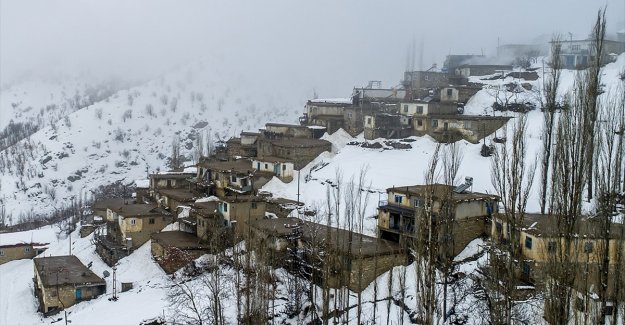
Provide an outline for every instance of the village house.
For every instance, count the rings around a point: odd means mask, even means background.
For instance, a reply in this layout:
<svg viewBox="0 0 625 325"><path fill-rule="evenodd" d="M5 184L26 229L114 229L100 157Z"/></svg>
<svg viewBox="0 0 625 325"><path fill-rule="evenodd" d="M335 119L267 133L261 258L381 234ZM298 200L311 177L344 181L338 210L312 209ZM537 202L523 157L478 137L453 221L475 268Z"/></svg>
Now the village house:
<svg viewBox="0 0 625 325"><path fill-rule="evenodd" d="M252 166L255 171L265 172L268 173L272 173L284 182L289 182L293 179L294 171L294 163L287 159L276 157L266 156L262 158L252 158Z"/></svg>
<svg viewBox="0 0 625 325"><path fill-rule="evenodd" d="M163 189L188 189L190 186L190 180L196 176L195 172L168 172L164 173L158 173L150 175L150 191L149 196L153 198L156 197L156 191Z"/></svg>
<svg viewBox="0 0 625 325"><path fill-rule="evenodd" d="M10 261L22 259L31 259L45 251L49 243L27 242L29 243L22 242L18 242L10 244L1 238L4 234L0 234L0 261L0 265Z"/></svg>
<svg viewBox="0 0 625 325"><path fill-rule="evenodd" d="M464 64L457 67L455 71L456 75L468 78L468 77L473 76L483 76L497 74L503 74L508 71L512 71L512 65L482 64Z"/></svg>
<svg viewBox="0 0 625 325"><path fill-rule="evenodd" d="M218 210L218 204L219 200L215 198L215 200L211 201L195 202L191 207L190 216L195 218L196 222L196 236L202 240L206 241L210 240L220 227L224 227L223 219Z"/></svg>
<svg viewBox="0 0 625 325"><path fill-rule="evenodd" d="M259 140L258 154L257 159L263 159L266 157L274 157L292 161L296 170L299 170L316 158L323 152L332 150L332 146L331 143L325 140L310 138L293 138L283 137L285 138L267 139L263 139Z"/></svg>
<svg viewBox="0 0 625 325"><path fill-rule="evenodd" d="M561 40L557 43L560 45L560 55L564 69L585 69L595 56L595 51L594 46L595 40L591 39L577 40ZM625 42L605 39L603 42L603 46L601 62L602 65L615 61L617 56L625 51Z"/></svg>
<svg viewBox="0 0 625 325"><path fill-rule="evenodd" d="M461 85L449 86L443 87L438 90L439 94L440 102L445 103L455 103L459 106L464 106L464 103L468 102L470 98L483 88L479 85L470 84L472 85Z"/></svg>
<svg viewBox="0 0 625 325"><path fill-rule="evenodd" d="M160 208L155 204L121 204L114 206L110 206L107 211L106 234L97 233L95 237L96 241L96 251L105 262L109 265L113 265L120 259L128 255L137 248L144 244L150 237L154 233L160 232L163 228L172 222L174 218L172 214L166 210Z"/></svg>
<svg viewBox="0 0 625 325"><path fill-rule="evenodd" d="M217 210L221 215L224 226L233 227L238 231L242 227L238 225L247 226L251 222L264 218L266 210L266 204L264 199L258 196L244 195L238 195L236 196L227 196L220 198L217 204Z"/></svg>
<svg viewBox="0 0 625 325"><path fill-rule="evenodd" d="M178 214L178 209L180 206L184 206L195 201L201 194L192 191L188 189L184 189L159 189L154 192L154 198L157 203L159 207L163 208L176 215Z"/></svg>
<svg viewBox="0 0 625 325"><path fill-rule="evenodd" d="M252 165L252 160L246 159L239 159L232 161L203 160L198 163L198 167L196 179L192 181L198 190L207 195L216 195L220 197L232 194L251 194L258 190L274 176L272 172L255 171Z"/></svg>
<svg viewBox="0 0 625 325"><path fill-rule="evenodd" d="M150 201L150 178L146 179L134 180L135 190L133 194L133 198L138 202L142 203L146 203Z"/></svg>
<svg viewBox="0 0 625 325"><path fill-rule="evenodd" d="M395 139L408 137L413 134L413 130L410 124L412 119L412 118L406 115L385 113L378 113L373 116L368 115L364 117L365 121L364 135L365 139L370 140L380 138Z"/></svg>
<svg viewBox="0 0 625 325"><path fill-rule="evenodd" d="M625 290L617 290L617 285L622 285L623 279L619 280L615 273L622 269L625 264L625 225L618 223L612 223L607 243L601 232L601 221L587 217L583 217L576 222L573 239L568 254L564 254L565 240L558 230L556 216L539 214L524 214L522 223L516 228L520 249L517 266L519 279L527 283L541 286L553 279L549 273L554 263L571 263L572 274L583 274L584 276L571 276L567 284L573 291L574 297L571 308L578 316L582 317L586 314L591 315L602 315L598 310L602 297L606 299L607 305L603 313L609 323L618 311L617 305L625 300ZM508 244L512 235L512 227L503 214L494 215L491 224L490 235L494 243L501 244ZM605 283L606 287L605 296L601 295L600 289L603 285L600 276L600 266L603 262L604 255L608 260L608 275Z"/></svg>
<svg viewBox="0 0 625 325"><path fill-rule="evenodd" d="M417 90L426 88L429 89L438 88L450 85L448 74L433 69L428 71L406 71L404 74L404 78L403 83L405 88L409 88L413 90Z"/></svg>
<svg viewBox="0 0 625 325"><path fill-rule="evenodd" d="M389 241L294 218L257 220L251 224L252 237L248 248L256 251L266 249L272 252L274 257L272 262L282 267L290 267L287 248L291 247L301 252L306 265L312 266L311 272L316 283L323 284L324 278L320 271L323 263L321 256L327 256L326 264L330 272L326 278L328 286L332 288L346 287L355 292L360 292L380 275L396 266L406 264L406 255L399 245Z"/></svg>
<svg viewBox="0 0 625 325"><path fill-rule="evenodd" d="M520 267L522 279L530 283L538 283L545 280L545 270L558 254L564 245L564 241L557 229L557 218L551 215L531 214L524 214L522 227L518 227L518 237L520 241L521 255L524 259ZM605 242L600 233L600 221L588 217L584 217L577 222L575 231L576 235L569 254L571 258L570 262L581 266L598 265L601 261L601 257L606 251ZM615 265L619 261L625 262L625 225L615 223L610 230L609 244L607 248L607 255L611 265ZM490 233L495 242L509 241L511 237L511 228L504 215L497 215L492 219Z"/></svg>
<svg viewBox="0 0 625 325"><path fill-rule="evenodd" d="M450 143L463 139L474 144L479 142L486 137L494 133L509 121L511 117L499 116L467 115L452 115L434 114L429 116L421 122L419 118L414 119L413 127L415 131L415 135L422 135L427 134L439 142Z"/></svg>
<svg viewBox="0 0 625 325"><path fill-rule="evenodd" d="M304 114L300 119L300 124L310 126L312 125L326 127L327 132L331 134L344 127L344 112L345 108L352 107L354 103L352 98L337 98L335 99L316 99L308 100L305 106L305 110Z"/></svg>
<svg viewBox="0 0 625 325"><path fill-rule="evenodd" d="M481 63L486 61L486 57L483 55L468 54L464 55L450 54L452 55L447 55L443 65L442 71L446 73L451 76L456 75L456 68L464 64L474 64Z"/></svg>
<svg viewBox="0 0 625 325"><path fill-rule="evenodd" d="M50 314L69 307L82 301L92 299L106 292L106 282L95 274L87 267L75 256L56 256L50 257L34 258L34 278L35 288L34 292L39 301L39 311L45 314Z"/></svg>
<svg viewBox="0 0 625 325"><path fill-rule="evenodd" d="M182 231L166 231L157 233L151 235L151 253L157 262L166 273L170 274L190 263L201 256L209 252L209 245L201 240L195 235Z"/></svg>
<svg viewBox="0 0 625 325"><path fill-rule="evenodd" d="M261 133L254 132L241 132L240 137L236 138L232 138L226 141L227 149L227 156L235 159L242 158L251 158L256 156L257 145L256 142Z"/></svg>
<svg viewBox="0 0 625 325"><path fill-rule="evenodd" d="M387 199L380 202L378 209L378 237L397 242L403 247L411 247L416 234L415 229L418 219L424 217L426 210L425 202L431 200L432 204L430 208L435 228L441 230L437 222L441 212L441 206L446 206L453 218L451 230L451 239L441 235L439 241L451 242L454 256L461 252L469 242L485 234L488 227L487 219L492 215L499 199L497 196L488 194L466 191L472 182L472 178L468 178L466 183L456 187L444 184L418 185L387 188Z"/></svg>

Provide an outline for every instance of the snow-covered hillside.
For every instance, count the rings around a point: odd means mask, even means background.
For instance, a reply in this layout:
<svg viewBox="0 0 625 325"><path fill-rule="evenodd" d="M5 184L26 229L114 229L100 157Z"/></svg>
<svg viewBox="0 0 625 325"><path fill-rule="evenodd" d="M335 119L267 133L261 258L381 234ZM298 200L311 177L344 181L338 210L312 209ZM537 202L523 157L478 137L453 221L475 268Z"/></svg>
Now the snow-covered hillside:
<svg viewBox="0 0 625 325"><path fill-rule="evenodd" d="M345 144L350 141L365 141L361 136L353 140L346 133L338 132L326 138L332 142L338 150L336 154L324 153L300 172L300 186L301 200L311 206L323 209L325 200L327 187L337 183L337 172L341 174L343 186L351 179L357 181L362 170L367 174L363 187L368 198L364 231L368 234L375 234L376 221L373 217L377 212L378 200L385 200L386 188L419 184L423 184L425 173L437 143L429 137L413 137L414 142L409 142L411 149L398 150L385 145L383 149L373 149ZM466 176L474 177L472 191L490 193L495 193L491 178L491 159L480 155L481 144L474 144L460 140L457 144L463 158L458 174L458 183L464 182ZM528 165L538 158L542 149L541 134L544 114L537 109L526 114L527 120ZM603 69L602 80L606 91L600 98L605 99L623 87L620 75L625 69L625 55L621 55L617 62L609 64ZM493 115L491 106L495 100L496 93L490 89L482 89L466 105L464 114ZM275 179L262 188L277 195L296 200L298 187L296 175L291 183L285 184ZM533 90L524 90L513 99L519 102L532 102L539 108L540 90L542 86L542 71L538 70L539 79L534 81L517 81L531 84ZM538 198L539 163L537 169L532 192L527 208L529 212L538 212L540 208ZM570 91L574 85L575 71L565 70L562 74L562 87L558 89L561 96ZM512 127L520 113L505 112L504 114L515 117L509 121L507 126L496 132L501 137L507 132L507 138L512 139ZM473 79L496 87L516 81L511 78L484 81L487 77ZM485 140L487 144L491 143L492 136ZM383 143L384 139L377 139L376 142ZM337 226L344 226L343 221ZM503 114L496 111L497 116Z"/></svg>
<svg viewBox="0 0 625 325"><path fill-rule="evenodd" d="M296 122L305 98L304 92L295 84L292 89L276 88L272 85L253 84L243 71L224 70L221 66L235 66L207 59L183 66L143 85L120 91L83 109L66 112L70 114L0 153L0 196L11 224L17 222L21 216L45 215L69 203L70 198L85 194L99 186L121 181L129 183L136 178L145 178L146 171L165 170L173 139L180 139L181 153L191 160L196 146L196 138L200 135L213 141L229 138L244 130L256 130L269 121ZM13 111L13 118L28 119L37 117L40 105L47 102L46 96L57 97L64 93L73 97L73 86L61 86L57 88L22 91L17 86L2 92L2 111L11 111L13 102L22 102ZM58 105L72 98L60 97Z"/></svg>

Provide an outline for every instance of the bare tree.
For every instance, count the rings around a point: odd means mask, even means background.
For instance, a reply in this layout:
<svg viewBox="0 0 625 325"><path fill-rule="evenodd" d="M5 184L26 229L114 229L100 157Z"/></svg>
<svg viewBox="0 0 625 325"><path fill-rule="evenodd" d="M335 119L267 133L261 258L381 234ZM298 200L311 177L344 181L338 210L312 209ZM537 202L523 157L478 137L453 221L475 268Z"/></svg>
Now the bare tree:
<svg viewBox="0 0 625 325"><path fill-rule="evenodd" d="M560 36L557 35L552 38L551 47L551 51L549 63L550 71L548 79L543 82L544 99L543 112L544 122L542 132L543 151L541 157L541 186L540 190L541 198L540 205L541 209L541 213L545 214L548 187L549 181L549 169L552 157L551 151L553 143L554 131L556 115L556 111L558 106L558 100L557 95L561 77L562 63L560 55L562 46Z"/></svg>

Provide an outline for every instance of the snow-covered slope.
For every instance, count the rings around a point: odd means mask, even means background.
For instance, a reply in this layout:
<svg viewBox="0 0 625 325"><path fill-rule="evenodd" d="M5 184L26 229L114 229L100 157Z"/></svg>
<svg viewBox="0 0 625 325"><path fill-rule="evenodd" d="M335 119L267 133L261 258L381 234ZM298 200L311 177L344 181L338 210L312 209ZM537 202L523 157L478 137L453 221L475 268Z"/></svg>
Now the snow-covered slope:
<svg viewBox="0 0 625 325"><path fill-rule="evenodd" d="M172 141L179 138L182 153L191 160L198 135L215 140L229 138L244 130L255 130L270 121L295 122L305 97L295 84L292 89L280 89L273 86L253 84L243 71L231 70L225 71L220 67L223 63L207 59L181 67L143 85L120 91L101 101L72 113L41 130L7 150L0 152L0 196L11 224L17 222L20 217L44 215L69 203L71 197L84 195L98 186L112 183L119 180L129 183L134 179L145 178L146 170L166 169L166 158L170 156ZM13 96L3 95L10 103Z"/></svg>

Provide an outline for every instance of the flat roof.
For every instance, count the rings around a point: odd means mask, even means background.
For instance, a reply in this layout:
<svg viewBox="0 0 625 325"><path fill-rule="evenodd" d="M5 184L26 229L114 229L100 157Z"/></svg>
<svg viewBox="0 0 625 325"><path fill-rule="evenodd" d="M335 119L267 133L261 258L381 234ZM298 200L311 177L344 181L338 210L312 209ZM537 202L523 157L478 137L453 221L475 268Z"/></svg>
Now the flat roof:
<svg viewBox="0 0 625 325"><path fill-rule="evenodd" d="M225 196L221 198L220 199L225 202L231 203L242 202L259 202L264 201L262 197L258 196L250 195L233 195L229 196Z"/></svg>
<svg viewBox="0 0 625 325"><path fill-rule="evenodd" d="M44 286L47 287L59 285L84 284L94 284L101 285L106 284L104 280L98 276L83 264L77 257L72 255L73 256L59 256L35 258L33 261L36 269Z"/></svg>
<svg viewBox="0 0 625 325"><path fill-rule="evenodd" d="M115 207L108 207L113 211L123 217L137 217L148 216L163 215L168 216L172 214L154 204L123 204Z"/></svg>
<svg viewBox="0 0 625 325"><path fill-rule="evenodd" d="M436 183L438 184L426 185L416 185L392 187L387 189L387 193L391 192L422 196L432 191L434 197L441 197L450 192L452 193L452 199L456 201L485 200L483 199L498 199L498 196L490 194L475 192L469 192L457 193L452 190L457 186Z"/></svg>
<svg viewBox="0 0 625 325"><path fill-rule="evenodd" d="M307 126L304 126L296 124L292 124L274 123L270 123L272 122L264 124L267 127L272 126L277 127L281 127L298 128L307 128Z"/></svg>
<svg viewBox="0 0 625 325"><path fill-rule="evenodd" d="M466 120L478 121L483 120L485 121L490 120L495 120L508 121L513 117L501 116L476 115L467 115L445 114L429 114L428 116L431 118L443 119L463 121Z"/></svg>
<svg viewBox="0 0 625 325"><path fill-rule="evenodd" d="M265 156L261 157L257 157L251 159L254 161L261 162L269 162L273 163L280 162L286 162L293 163L293 161L289 159L282 158L273 156Z"/></svg>
<svg viewBox="0 0 625 325"><path fill-rule="evenodd" d="M553 238L560 236L557 225L558 219L556 215L542 214L535 214L525 213L523 220L523 231L534 236L539 237ZM585 216L578 219L574 230L575 234L584 238L594 239L603 236L601 220ZM609 239L621 239L625 238L625 225L621 223L611 223ZM499 214L495 217L500 220L505 221L505 215Z"/></svg>
<svg viewBox="0 0 625 325"><path fill-rule="evenodd" d="M152 240L164 246L171 247L175 247L181 249L207 249L208 245L201 242L200 238L192 234L186 232L180 231L162 231L164 232L156 233L151 235Z"/></svg>
<svg viewBox="0 0 625 325"><path fill-rule="evenodd" d="M161 179L184 179L195 176L195 173L181 172L171 172L169 173L164 173L152 174L151 173L150 178Z"/></svg>
<svg viewBox="0 0 625 325"><path fill-rule="evenodd" d="M197 195L190 191L186 189L160 189L157 191L161 194L179 201L191 201L195 202L196 198L197 200Z"/></svg>
<svg viewBox="0 0 625 325"><path fill-rule="evenodd" d="M279 218L277 219L264 219L256 221L251 224L252 227L272 235L280 237L285 237L291 234L295 225L301 225L302 231L302 240L308 240L314 237L318 240L324 240L335 250L342 253L347 253L351 250L351 255L364 257L377 255L396 254L404 251L397 243L378 238L365 235L358 233L307 221L295 218ZM325 236L329 236L328 240Z"/></svg>
<svg viewBox="0 0 625 325"><path fill-rule="evenodd" d="M222 172L226 172L251 173L253 170L252 165L252 161L248 159L241 159L233 161L205 161L198 164L200 166L216 171Z"/></svg>
<svg viewBox="0 0 625 325"><path fill-rule="evenodd" d="M325 140L318 139L302 138L289 138L287 139L281 139L271 140L272 144L283 147L297 148L312 147L317 147L331 145L331 143Z"/></svg>

